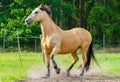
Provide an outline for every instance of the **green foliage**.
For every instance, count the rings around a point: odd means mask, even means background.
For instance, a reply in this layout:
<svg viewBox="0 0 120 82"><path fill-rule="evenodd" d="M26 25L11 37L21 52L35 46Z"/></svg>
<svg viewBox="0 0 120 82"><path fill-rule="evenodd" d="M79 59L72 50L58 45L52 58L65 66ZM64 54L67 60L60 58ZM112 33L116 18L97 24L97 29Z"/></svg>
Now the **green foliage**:
<svg viewBox="0 0 120 82"><path fill-rule="evenodd" d="M35 23L28 27L24 24L25 18L30 14L33 9L42 3L43 4L51 5L52 7L52 18L55 22L58 25L63 29L70 29L77 26L81 26L91 31L95 40L95 44L96 43L100 45L102 43L103 35L105 35L107 43L108 44L120 44L120 37L119 39L120 33L120 12L120 7L119 0L86 0L88 1L80 0L75 0L71 1L61 0L38 0L1 0L2 5L0 8L0 35L3 36L10 36L7 41L11 43L14 43L14 38L16 35L16 31L18 31L20 36L23 37L25 37L29 35L32 36L39 36L40 33L41 35L40 26L37 22L35 25ZM33 43L28 39L24 39L23 38L22 43L30 42Z"/></svg>
<svg viewBox="0 0 120 82"><path fill-rule="evenodd" d="M119 36L120 34L120 32L117 32L117 30L120 30L119 28L120 26L120 21L119 23L120 19L120 13L119 13L115 10L113 10L119 5L114 5L114 9L112 9L113 6L112 5L110 9L110 5L109 7L106 6L108 5L109 5L109 3L107 4L106 2L107 5L105 6L106 5L97 5L92 8L90 12L90 17L89 15L88 21L90 25L96 27L96 29L99 28L98 31L99 32L100 32L99 29L101 29L103 35L104 34L106 36L109 41L109 44L113 44L111 43L117 44L119 44L119 41L118 40L120 40ZM117 43L114 43L114 42L113 39L118 41L115 42Z"/></svg>
<svg viewBox="0 0 120 82"><path fill-rule="evenodd" d="M23 2L24 4L26 3L24 2L28 0L13 0L15 1L11 1L8 0L4 1L2 1L2 5L3 5L1 9L0 10L1 10L0 15L1 16L0 23L0 27L1 31L0 32L1 36L6 35L4 36L8 36L8 38L6 38L7 43L12 43L14 44L17 30L19 32L19 36L24 37L28 35L35 36L39 36L40 33L39 26L38 24L34 24L29 27L27 27L24 23L26 22L24 22L26 17L27 17L36 5L33 5L32 3L34 3L34 2L31 3L30 1L30 0L29 1L31 4L28 4L24 5L23 6ZM24 39L23 41L22 39L23 42L28 41ZM6 1L8 1L7 3ZM38 2L39 4L39 1ZM27 8L28 7L30 8Z"/></svg>

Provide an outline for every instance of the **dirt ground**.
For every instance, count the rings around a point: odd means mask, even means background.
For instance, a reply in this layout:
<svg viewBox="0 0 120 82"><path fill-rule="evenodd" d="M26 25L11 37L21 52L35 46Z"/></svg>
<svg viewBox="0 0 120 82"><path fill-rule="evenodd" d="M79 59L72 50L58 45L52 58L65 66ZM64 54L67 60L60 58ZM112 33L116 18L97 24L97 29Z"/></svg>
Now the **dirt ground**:
<svg viewBox="0 0 120 82"><path fill-rule="evenodd" d="M66 70L63 68L61 68L61 72L58 76L52 68L51 69L51 76L47 78L44 77L45 73L46 73L45 69L40 69L40 68L36 66L31 68L30 69L27 74L28 78L21 80L15 82L120 82L120 78L118 78L120 75L113 73L107 73L103 71L100 70L102 69L98 69L94 68L90 69L86 74L85 72L85 76L81 77L80 75L79 77L80 71L81 70L75 70L75 69L71 71L71 75L70 77L66 77Z"/></svg>

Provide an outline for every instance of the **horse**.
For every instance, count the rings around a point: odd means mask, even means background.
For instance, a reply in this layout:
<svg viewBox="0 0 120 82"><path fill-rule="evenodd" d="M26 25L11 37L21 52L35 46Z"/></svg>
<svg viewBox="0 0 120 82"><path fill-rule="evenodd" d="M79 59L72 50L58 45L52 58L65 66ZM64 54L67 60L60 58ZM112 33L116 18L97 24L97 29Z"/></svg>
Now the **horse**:
<svg viewBox="0 0 120 82"><path fill-rule="evenodd" d="M80 49L81 49L82 55L82 69L80 75L81 76L83 76L85 71L87 72L89 68L91 61L92 58L97 64L97 61L94 55L92 47L93 41L93 39L90 33L90 32L83 28L77 27L74 28L69 30L63 30L58 26L55 23L52 19L51 16L51 8L49 6L41 4L41 5L34 9L29 16L25 19L25 23L28 25L29 25L34 22L40 22L41 32L42 30L42 35L41 44L44 51L45 60L46 62L47 72L46 76L49 77L50 75L50 60L52 63L56 73L58 74L60 73L60 69L57 65L56 61L54 60L54 56L57 54L64 55L70 53L73 58L73 62L72 63L66 71L67 71L66 76L70 76L70 72L73 67L79 59L78 55L77 54L77 50Z"/></svg>

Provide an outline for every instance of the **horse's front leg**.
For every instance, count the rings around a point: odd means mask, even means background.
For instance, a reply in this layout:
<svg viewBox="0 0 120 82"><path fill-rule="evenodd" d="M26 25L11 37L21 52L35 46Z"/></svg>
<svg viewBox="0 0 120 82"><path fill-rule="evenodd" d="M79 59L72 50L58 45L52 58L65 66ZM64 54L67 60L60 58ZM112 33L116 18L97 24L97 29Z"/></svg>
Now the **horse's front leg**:
<svg viewBox="0 0 120 82"><path fill-rule="evenodd" d="M61 73L60 72L60 68L58 68L57 64L54 59L54 55L58 52L59 52L60 48L59 50L59 47L54 47L50 55L51 60L54 68L57 74Z"/></svg>
<svg viewBox="0 0 120 82"><path fill-rule="evenodd" d="M50 55L46 55L46 62L47 68L47 72L46 76L49 77L50 75Z"/></svg>
<svg viewBox="0 0 120 82"><path fill-rule="evenodd" d="M47 72L46 77L49 77L50 75L50 53L49 55L46 49L44 49L44 53L46 62Z"/></svg>

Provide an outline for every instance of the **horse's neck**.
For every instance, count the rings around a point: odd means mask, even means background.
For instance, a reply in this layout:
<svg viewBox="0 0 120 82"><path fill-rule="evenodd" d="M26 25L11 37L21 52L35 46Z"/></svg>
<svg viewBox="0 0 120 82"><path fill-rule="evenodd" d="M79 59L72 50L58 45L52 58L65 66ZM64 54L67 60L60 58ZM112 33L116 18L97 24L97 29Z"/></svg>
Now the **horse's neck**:
<svg viewBox="0 0 120 82"><path fill-rule="evenodd" d="M62 31L63 30L59 28L54 22L47 14L46 12L46 15L44 16L46 16L44 20L43 18L43 21L41 23L41 28L43 36L51 35L53 33L58 31Z"/></svg>

